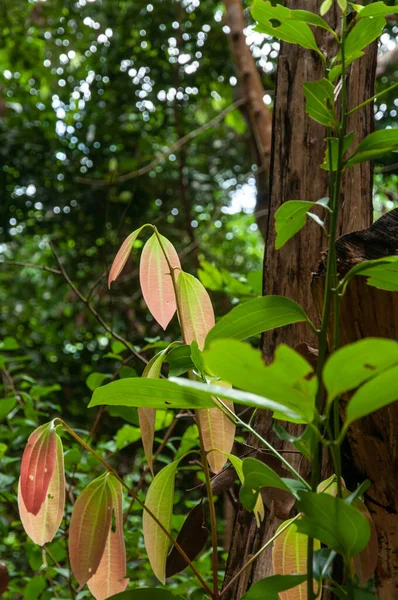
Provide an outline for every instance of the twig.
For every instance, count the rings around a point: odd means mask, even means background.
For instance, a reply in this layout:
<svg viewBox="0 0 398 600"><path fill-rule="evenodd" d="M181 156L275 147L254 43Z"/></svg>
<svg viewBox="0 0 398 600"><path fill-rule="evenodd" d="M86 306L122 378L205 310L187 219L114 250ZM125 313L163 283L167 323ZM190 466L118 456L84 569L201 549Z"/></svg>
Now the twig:
<svg viewBox="0 0 398 600"><path fill-rule="evenodd" d="M111 180L105 179L92 179L77 177L76 181L80 183L92 185L111 185L115 183L121 183L139 177L148 173L170 156L172 154L179 151L181 148L196 137L223 120L226 115L247 102L247 98L243 97L238 100L227 107L212 119L203 125L184 136L178 140L173 144L164 152L155 157L150 163L134 171L130 172Z"/></svg>
<svg viewBox="0 0 398 600"><path fill-rule="evenodd" d="M41 270L58 275L62 274L60 270L54 269L46 266L29 263L18 261L6 260L2 260L4 261L0 261L0 265L4 265L4 264L12 266L17 266Z"/></svg>

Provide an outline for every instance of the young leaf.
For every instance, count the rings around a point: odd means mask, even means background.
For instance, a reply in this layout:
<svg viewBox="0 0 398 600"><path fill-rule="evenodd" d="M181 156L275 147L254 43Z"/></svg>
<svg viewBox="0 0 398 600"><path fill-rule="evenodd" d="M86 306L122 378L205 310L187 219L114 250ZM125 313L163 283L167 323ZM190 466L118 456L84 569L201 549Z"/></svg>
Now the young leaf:
<svg viewBox="0 0 398 600"><path fill-rule="evenodd" d="M119 481L111 475L108 479L108 485L111 493L112 505L112 509L115 521L115 532L110 527L104 551L96 573L88 580L87 584L90 591L96 600L105 600L125 590L130 580L125 578L126 572L126 556L123 529L122 494L122 487Z"/></svg>
<svg viewBox="0 0 398 600"><path fill-rule="evenodd" d="M337 0L338 2L338 4L343 12L346 12L348 7L348 3L347 0Z"/></svg>
<svg viewBox="0 0 398 600"><path fill-rule="evenodd" d="M398 366L383 372L360 387L358 391L354 394L348 404L346 414L346 420L343 426L346 428L354 421L370 414L398 400Z"/></svg>
<svg viewBox="0 0 398 600"><path fill-rule="evenodd" d="M132 249L135 241L140 233L147 225L143 225L138 229L131 233L125 240L117 253L110 270L108 278L108 288L110 288L111 283L117 279L124 267L126 263Z"/></svg>
<svg viewBox="0 0 398 600"><path fill-rule="evenodd" d="M144 452L150 469L153 475L153 459L152 459L156 417L156 409L152 408L138 408L138 416ZM142 377L158 379L160 376L162 366L168 351L168 347L154 356L145 367Z"/></svg>
<svg viewBox="0 0 398 600"><path fill-rule="evenodd" d="M308 82L303 85L305 98L306 98L306 112L312 119L328 127L337 125L337 118L334 106L334 85L328 80L324 78L320 80L312 82Z"/></svg>
<svg viewBox="0 0 398 600"><path fill-rule="evenodd" d="M169 266L164 254L166 253L170 264L173 269L180 269L181 267L178 256L174 247L164 236L154 233L146 243L141 256L140 265L140 283L143 295L148 308L155 319L165 330L176 310L176 302L174 289Z"/></svg>
<svg viewBox="0 0 398 600"><path fill-rule="evenodd" d="M393 6L387 6L384 2L378 1L380 2L375 2L365 7L361 7L361 9L356 18L358 20L371 17L378 16L386 16L390 14L394 14L398 13L398 8Z"/></svg>
<svg viewBox="0 0 398 600"><path fill-rule="evenodd" d="M53 474L50 481L45 500L36 516L27 511L21 492L21 482L19 482L18 491L18 502L19 512L22 524L27 534L33 542L41 546L52 541L55 536L63 518L65 499L65 485L64 464L63 449L61 440L56 433L56 456Z"/></svg>
<svg viewBox="0 0 398 600"><path fill-rule="evenodd" d="M302 575L274 575L260 580L251 586L249 590L241 599L242 600L268 600L279 600L283 598L282 593L299 585L306 580L306 574Z"/></svg>
<svg viewBox="0 0 398 600"><path fill-rule="evenodd" d="M215 324L214 313L210 298L206 290L199 280L191 275L181 271L178 276L177 283L177 292L181 314L180 315L182 328L185 342L190 345L193 341L197 342L199 349L203 348L206 337L208 333Z"/></svg>
<svg viewBox="0 0 398 600"><path fill-rule="evenodd" d="M281 524L276 533L290 522L292 524L279 535L274 542L272 552L273 573L290 577L293 573L306 573L307 569L307 555L308 537L298 531L296 521L289 520ZM301 582L298 587L292 587L287 590L280 593L279 600L303 600L307 598L307 582ZM318 550L320 546L319 540L314 539L314 550Z"/></svg>
<svg viewBox="0 0 398 600"><path fill-rule="evenodd" d="M215 473L219 473L222 469L226 461L225 453L230 453L233 446L236 428L235 424L224 414L220 408L216 408L197 410L197 416L203 439L204 448L207 453L207 457L210 468ZM234 407L232 402L227 400L225 404L234 412ZM228 388L230 384L219 381L218 385ZM217 404L216 399L213 399Z"/></svg>
<svg viewBox="0 0 398 600"><path fill-rule="evenodd" d="M259 493L252 509L254 513L257 525L257 527L260 527L261 523L264 519L265 513L264 504L260 493ZM244 484L245 480L243 469L243 460L233 455L227 454L228 458L234 468L239 479L242 485Z"/></svg>
<svg viewBox="0 0 398 600"><path fill-rule="evenodd" d="M174 499L174 494L175 478L179 461L174 461L162 469L155 477L149 487L146 498L145 503L147 507L157 518L167 531L171 530L172 511ZM166 564L169 545L169 538L149 514L144 509L143 516L143 530L145 546L152 569L155 575L161 583L165 584L166 574Z"/></svg>
<svg viewBox="0 0 398 600"><path fill-rule="evenodd" d="M263 332L283 326L300 322L309 321L303 309L294 301L281 296L265 296L241 304L231 310L228 314L221 318L208 334L206 340L206 347L211 341L222 338L233 338L239 340L243 340Z"/></svg>
<svg viewBox="0 0 398 600"><path fill-rule="evenodd" d="M368 135L365 139L360 142L352 156L346 161L346 166L349 167L359 163L369 161L389 152L398 150L398 129L385 129L376 131ZM366 23L369 21L361 21L357 26L361 23Z"/></svg>
<svg viewBox="0 0 398 600"><path fill-rule="evenodd" d="M340 498L334 497L328 494L303 491L299 494L300 498L297 503L297 509L305 515L296 522L297 530L320 541L348 559L363 550L369 541L370 533L370 528L366 519L360 512Z"/></svg>
<svg viewBox="0 0 398 600"><path fill-rule="evenodd" d="M88 408L100 405L104 405L138 407L164 409L199 408L213 408L214 404L209 395L199 391L185 390L171 381L137 377L133 377L112 382L95 390Z"/></svg>
<svg viewBox="0 0 398 600"><path fill-rule="evenodd" d="M329 11L332 5L333 1L334 0L324 0L321 5L320 10L320 15L323 16Z"/></svg>
<svg viewBox="0 0 398 600"><path fill-rule="evenodd" d="M322 206L325 209L325 203L322 198L322 201L313 202L303 201L287 201L282 204L276 212L275 215L276 225L275 225L277 234L274 248L279 249L289 240L304 227L306 221L306 217L310 210L316 205Z"/></svg>
<svg viewBox="0 0 398 600"><path fill-rule="evenodd" d="M316 43L314 35L311 29L307 23L298 21L292 19L290 10L280 5L273 6L271 2L260 0L255 0L251 10L253 18L259 22L255 30L277 38L289 43L297 44L307 49L314 50L319 53L321 53Z"/></svg>
<svg viewBox="0 0 398 600"><path fill-rule="evenodd" d="M311 422L314 416L315 397L317 389L317 382L313 374L313 367L297 352L285 345L281 345L277 348L273 362L268 367L264 364L262 356L259 351L252 348L249 344L232 340L215 340L203 354L207 370L233 386L258 395L264 395L268 398L292 409L305 416L306 422Z"/></svg>
<svg viewBox="0 0 398 600"><path fill-rule="evenodd" d="M34 515L38 514L43 503L46 499L50 482L53 475L56 461L57 451L56 432L52 421L35 429L30 436L22 457L20 476L20 485L21 493L26 510Z"/></svg>
<svg viewBox="0 0 398 600"><path fill-rule="evenodd" d="M332 354L325 364L323 375L323 379L328 395L328 402L331 402L341 394L356 388L368 380L378 375L382 372L391 367L398 364L398 342L392 340L380 338L366 338L343 347Z"/></svg>
<svg viewBox="0 0 398 600"><path fill-rule="evenodd" d="M353 267L345 276L343 280L343 294L351 279L357 275L368 277L367 284L377 288L389 291L398 291L398 256L391 256L362 262Z"/></svg>
<svg viewBox="0 0 398 600"><path fill-rule="evenodd" d="M204 548L206 544L209 535L209 531L205 525L204 515L202 502L193 507L187 516L177 537L177 541L191 561L194 561ZM166 579L184 570L189 565L173 545L173 547L167 557L166 566Z"/></svg>
<svg viewBox="0 0 398 600"><path fill-rule="evenodd" d="M106 473L93 481L82 491L73 507L69 531L69 554L72 571L79 584L84 585L96 573L102 558L111 525L112 505L112 494L108 482L109 474Z"/></svg>

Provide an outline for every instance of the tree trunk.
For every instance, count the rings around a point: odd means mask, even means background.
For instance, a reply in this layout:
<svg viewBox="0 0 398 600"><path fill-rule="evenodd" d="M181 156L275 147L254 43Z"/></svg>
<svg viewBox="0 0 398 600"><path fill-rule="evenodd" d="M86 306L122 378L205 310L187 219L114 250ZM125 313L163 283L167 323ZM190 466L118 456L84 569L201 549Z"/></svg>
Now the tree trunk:
<svg viewBox="0 0 398 600"><path fill-rule="evenodd" d="M315 201L327 195L329 174L318 167L323 161L325 149L325 128L306 117L302 85L307 81L313 81L324 77L320 59L312 52L282 42L278 66L273 127L273 144L271 160L271 198L264 266L264 295L275 294L290 297L301 304L311 319L318 323L316 307L311 295L311 276L317 269L321 255L327 245L321 228L314 222L308 222L303 230L278 251L275 250L274 214L281 204L288 200L306 200ZM237 513L225 578L226 585L252 555L274 534L281 521L289 517L292 504L279 502L274 494L268 489L264 499L267 516L258 530L252 515L240 508ZM369 163L355 166L344 179L341 199L340 234L368 227L372 219L372 169ZM376 49L374 45L351 68L348 80L349 107L353 107L373 95ZM284 343L296 348L302 342L316 347L316 338L305 325L299 324L275 330L263 335L263 351L266 360L270 360L277 345ZM234 583L226 594L226 598L238 600L252 583L272 573L270 551L266 550ZM309 476L309 465L300 454L291 454L292 447L289 443L280 441L273 432L271 414L265 411L259 414L255 424L257 431L282 452L288 450L287 457L305 478ZM348 125L349 131L355 131L357 140L363 138L373 130L373 107L371 104L352 116ZM318 12L319 0L288 0L285 4L288 8L306 9ZM333 41L327 32L316 30L318 45L327 53L334 52ZM293 424L284 424L289 431L297 434L299 427ZM331 26L338 24L337 10L331 16ZM249 439L249 444L258 445L254 439ZM327 464L323 470L327 474Z"/></svg>

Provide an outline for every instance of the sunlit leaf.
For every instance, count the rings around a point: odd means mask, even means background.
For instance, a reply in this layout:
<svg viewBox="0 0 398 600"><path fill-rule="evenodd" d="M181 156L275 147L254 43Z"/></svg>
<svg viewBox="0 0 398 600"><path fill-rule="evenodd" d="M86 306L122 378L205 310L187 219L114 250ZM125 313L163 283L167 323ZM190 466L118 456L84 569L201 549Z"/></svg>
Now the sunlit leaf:
<svg viewBox="0 0 398 600"><path fill-rule="evenodd" d="M317 205L324 207L327 203L327 199L323 199L317 202L297 201L292 200L284 202L275 213L275 226L277 235L274 248L279 249L289 240L305 226L307 213Z"/></svg>
<svg viewBox="0 0 398 600"><path fill-rule="evenodd" d="M117 279L124 267L132 249L135 241L140 233L147 225L143 225L138 229L131 233L125 240L117 253L110 270L108 278L108 288L110 288L111 283Z"/></svg>
<svg viewBox="0 0 398 600"><path fill-rule="evenodd" d="M203 354L206 367L210 372L237 388L259 395L263 395L272 400L292 409L305 416L306 421L311 422L314 415L315 399L317 388L317 383L313 368L299 353L285 345L280 345L276 350L273 362L268 367L264 364L261 352L252 348L249 344L232 340L215 340Z"/></svg>
<svg viewBox="0 0 398 600"><path fill-rule="evenodd" d="M302 10L290 10L290 18L295 21L298 21L319 27L324 29L330 32L333 31L326 21L316 14L310 11Z"/></svg>
<svg viewBox="0 0 398 600"><path fill-rule="evenodd" d="M37 515L47 495L50 482L53 475L56 460L57 450L56 434L53 421L37 428L30 436L22 457L21 466L20 485L21 493L27 512Z"/></svg>
<svg viewBox="0 0 398 600"><path fill-rule="evenodd" d="M21 492L21 483L18 487L18 502L19 512L22 524L27 534L33 542L41 546L52 541L62 521L64 512L65 496L65 486L64 463L63 451L61 439L56 434L56 457L54 469L47 491L46 497L37 515L27 512Z"/></svg>
<svg viewBox="0 0 398 600"><path fill-rule="evenodd" d="M146 506L157 518L169 533L171 529L172 512L174 497L175 478L179 461L174 461L162 469L155 477L149 487L145 501ZM166 564L169 545L169 538L150 515L144 509L143 516L143 529L145 546L152 569L154 573L161 583L165 584L166 574Z"/></svg>
<svg viewBox="0 0 398 600"><path fill-rule="evenodd" d="M165 329L176 311L176 299L169 265L165 257L165 252L172 269L177 269L181 268L179 259L175 249L168 239L161 235L155 232L146 243L143 249L140 262L140 284L145 301L151 313L158 323Z"/></svg>
<svg viewBox="0 0 398 600"><path fill-rule="evenodd" d="M78 497L73 507L69 531L69 554L72 571L79 584L83 585L96 573L102 557L111 525L112 505L112 494L107 481L109 474L104 474L89 484Z"/></svg>
<svg viewBox="0 0 398 600"><path fill-rule="evenodd" d="M360 142L352 156L347 161L346 165L349 167L359 163L368 161L390 152L398 150L398 128L396 129L385 129L376 131L368 135L365 139ZM356 27L362 24L368 23L372 26L372 21L363 20L365 21L360 21Z"/></svg>
<svg viewBox="0 0 398 600"><path fill-rule="evenodd" d="M281 296L265 296L241 304L234 308L226 315L219 320L209 333L206 339L206 347L212 340L223 338L231 338L243 340L263 332L283 326L308 320L304 310L294 301Z"/></svg>
<svg viewBox="0 0 398 600"><path fill-rule="evenodd" d="M203 348L206 337L208 333L215 324L214 313L210 298L206 290L199 280L191 275L181 271L177 280L177 294L179 299L181 324L184 340L188 345L195 341L197 342L199 349Z"/></svg>
<svg viewBox="0 0 398 600"><path fill-rule="evenodd" d="M325 126L335 126L337 123L337 118L334 106L334 85L328 80L324 78L322 80L304 83L303 87L306 100L306 112L312 119Z"/></svg>
<svg viewBox="0 0 398 600"><path fill-rule="evenodd" d="M96 600L105 600L125 590L130 580L125 578L126 572L126 555L123 531L122 492L122 487L119 481L111 475L108 479L108 485L111 493L112 503L112 509L114 516L115 526L115 530L109 529L104 551L96 573L87 582L90 591Z"/></svg>
<svg viewBox="0 0 398 600"><path fill-rule="evenodd" d="M298 531L297 526L299 519L293 522L291 521L286 521L278 528L277 533L290 522L291 524L280 535L273 543L272 558L273 570L275 574L284 575L292 575L296 573L306 573L307 569L307 552L308 536ZM307 582L300 582L300 585L279 593L280 600L307 600ZM320 549L320 542L314 539L314 550Z"/></svg>
<svg viewBox="0 0 398 600"><path fill-rule="evenodd" d="M387 369L398 364L398 342L392 340L380 338L367 338L342 347L333 353L327 361L323 373L323 379L328 395L328 402L332 401L341 394L354 389L361 385L368 380L378 375Z"/></svg>
<svg viewBox="0 0 398 600"><path fill-rule="evenodd" d="M204 521L204 514L201 502L191 509L186 518L178 535L176 540L191 561L192 563L204 548L208 539L209 531L206 527ZM169 578L185 569L189 565L174 546L167 557L166 566L166 577Z"/></svg>
<svg viewBox="0 0 398 600"><path fill-rule="evenodd" d="M282 600L283 596L283 592L292 588L296 589L297 586L306 580L306 575L274 575L260 580L251 586L249 590L240 600L268 600Z"/></svg>
<svg viewBox="0 0 398 600"><path fill-rule="evenodd" d="M297 531L316 538L348 559L365 548L370 538L370 528L366 518L357 510L342 499L324 493L318 494L313 492L303 491L299 494L300 498L297 503L297 509L305 515L296 522Z"/></svg>
<svg viewBox="0 0 398 600"><path fill-rule="evenodd" d="M343 12L346 12L348 7L348 1L346 0L337 0L338 4Z"/></svg>
<svg viewBox="0 0 398 600"><path fill-rule="evenodd" d="M346 413L346 418L344 426L346 427L354 421L370 414L398 400L398 366L395 366L387 370L372 379L368 381L357 390L348 403Z"/></svg>
<svg viewBox="0 0 398 600"><path fill-rule="evenodd" d="M198 408L210 408L214 407L214 403L208 395L199 391L185 390L171 381L167 380L160 380L137 377L118 380L96 389L92 397L89 407L100 405L125 406L163 409L172 408L176 409L187 408L195 409Z"/></svg>
<svg viewBox="0 0 398 600"><path fill-rule="evenodd" d="M320 15L323 16L329 11L332 5L333 1L334 0L324 0L321 5L320 10Z"/></svg>
<svg viewBox="0 0 398 600"><path fill-rule="evenodd" d="M357 16L357 20L377 16L385 16L398 13L398 8L393 6L389 6L382 2L374 2L365 7L362 7Z"/></svg>

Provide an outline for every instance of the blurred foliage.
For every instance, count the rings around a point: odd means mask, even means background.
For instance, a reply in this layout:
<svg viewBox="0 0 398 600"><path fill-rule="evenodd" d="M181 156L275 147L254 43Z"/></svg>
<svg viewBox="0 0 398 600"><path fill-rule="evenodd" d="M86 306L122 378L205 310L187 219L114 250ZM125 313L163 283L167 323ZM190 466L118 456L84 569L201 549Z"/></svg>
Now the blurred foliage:
<svg viewBox="0 0 398 600"><path fill-rule="evenodd" d="M70 439L65 439L68 494L67 517L57 538L44 552L27 540L18 517L16 499L19 459L32 428L59 414L83 436L87 436L96 418L96 409L85 410L93 389L107 378L140 374L144 365L111 337L68 285L49 246L50 241L72 281L109 326L150 359L157 347L179 335L176 318L165 334L148 314L137 283L140 240L120 280L107 291L105 274L122 239L142 223L152 222L175 244L185 270L196 273L211 292L217 315L226 312L231 305L261 292L262 241L253 216L255 190L249 134L239 109L231 110L207 128L207 124L241 97L230 56L222 3L209 0L117 0L66 0L62 3L3 0L0 10L0 363L0 559L7 564L11 579L5 599L90 598L86 589L75 594L69 570L65 534L74 497L102 468ZM114 465L130 484L148 483L135 410L114 410L103 414L93 438L96 451ZM141 533L141 511L125 499L128 572L132 585L157 585L147 561ZM195 462L184 467L177 490L173 527L177 531L190 508L201 498L201 475ZM269 104L272 100L278 43L247 30L248 40L262 73ZM396 205L397 166L392 161L377 166L375 205L377 213ZM166 464L178 449L196 445L197 434L190 419L179 419L157 462ZM188 571L172 578L175 591L195 600L203 597ZM376 109L376 120L383 126L395 123L397 101L392 91ZM171 145L201 126L202 130L176 152L167 152ZM382 51L388 51L398 30L392 22L382 41ZM203 576L210 581L210 558L206 553L196 561ZM165 413L158 424L158 444L174 416ZM396 74L394 69L377 83L381 90L389 86ZM162 158L142 176L132 175L161 154Z"/></svg>

